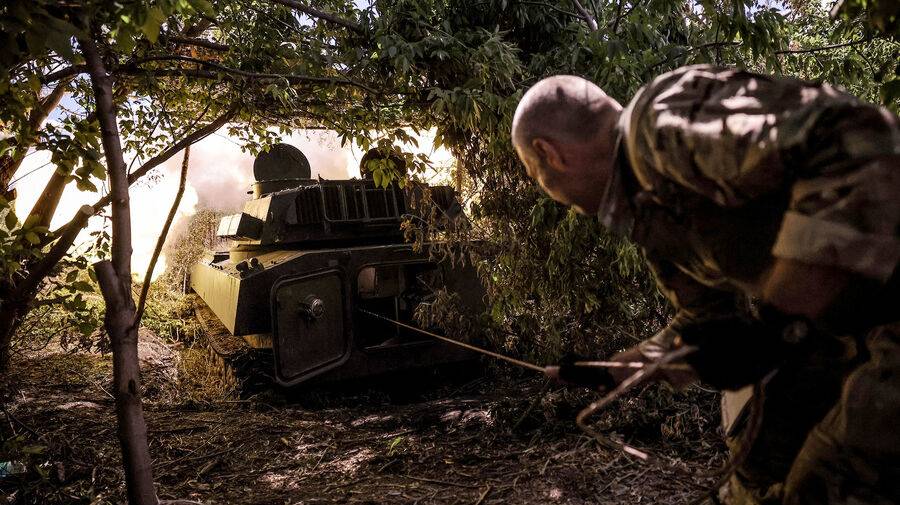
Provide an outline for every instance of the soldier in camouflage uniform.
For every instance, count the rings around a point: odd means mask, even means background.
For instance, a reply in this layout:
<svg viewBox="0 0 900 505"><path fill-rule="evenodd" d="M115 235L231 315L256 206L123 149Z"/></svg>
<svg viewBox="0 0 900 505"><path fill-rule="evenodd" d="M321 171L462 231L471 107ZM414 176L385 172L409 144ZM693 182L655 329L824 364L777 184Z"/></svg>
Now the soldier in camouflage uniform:
<svg viewBox="0 0 900 505"><path fill-rule="evenodd" d="M513 143L528 172L550 196L584 214L597 215L607 228L641 245L662 290L678 311L669 326L651 339L618 355L618 359L651 361L664 352L689 344L699 349L686 358L699 379L722 388L726 435L731 449L747 456L719 496L728 504L900 504L900 280L900 120L886 110L865 103L832 86L709 66L690 66L662 75L640 90L624 109L592 83L570 75L543 79L524 95L513 120ZM747 385L759 383L764 394L761 428L756 438L747 436L747 416L738 415L749 396ZM672 375L663 378L680 385L693 378ZM619 381L629 373L613 370Z"/></svg>

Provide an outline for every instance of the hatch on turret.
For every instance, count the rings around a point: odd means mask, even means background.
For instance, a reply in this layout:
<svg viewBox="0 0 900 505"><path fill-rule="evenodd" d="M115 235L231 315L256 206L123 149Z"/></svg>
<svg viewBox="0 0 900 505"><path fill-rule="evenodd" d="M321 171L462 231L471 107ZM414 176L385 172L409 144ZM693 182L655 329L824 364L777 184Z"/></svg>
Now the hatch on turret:
<svg viewBox="0 0 900 505"><path fill-rule="evenodd" d="M405 173L405 160L393 151L384 154L377 150L368 151L361 162L362 179L338 180L310 179L310 163L300 150L287 144L276 144L268 151L259 155L254 164L254 192L256 197L245 203L241 213L226 216L220 221L217 237L233 240L230 257L235 262L269 251L275 246L295 249L299 247L311 249L341 245L367 245L405 242L402 222L412 216L427 220L433 215L434 229L454 229L465 222L463 211L452 188L444 186L429 186L409 179L403 188L400 184L381 185L377 183L370 170L388 170L396 175Z"/></svg>
<svg viewBox="0 0 900 505"><path fill-rule="evenodd" d="M291 145L283 143L279 143L271 146L268 151L260 153L254 161L253 170L255 181L253 189L254 198L258 198L271 193L316 182L311 179L311 164L302 151Z"/></svg>

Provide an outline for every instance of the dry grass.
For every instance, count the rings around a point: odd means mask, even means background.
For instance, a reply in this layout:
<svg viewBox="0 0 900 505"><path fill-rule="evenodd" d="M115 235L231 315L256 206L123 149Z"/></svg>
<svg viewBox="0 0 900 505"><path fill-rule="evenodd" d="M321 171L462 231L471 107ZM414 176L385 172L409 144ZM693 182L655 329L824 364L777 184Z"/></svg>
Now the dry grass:
<svg viewBox="0 0 900 505"><path fill-rule="evenodd" d="M236 399L234 382L224 377L218 362L207 349L196 346L182 351L178 372L178 380L179 400L184 403L209 404L215 404L222 401Z"/></svg>
<svg viewBox="0 0 900 505"><path fill-rule="evenodd" d="M501 378L500 374L463 382L403 380L350 391L316 391L288 398L274 393L252 400L231 400L204 350L189 349L182 352L175 395L150 396L144 404L160 497L197 499L207 504L371 503L567 503L683 503L701 493L710 480L699 477L693 479L647 467L618 452L602 449L574 428L573 417L591 395L541 386L540 380ZM13 504L102 504L122 501L122 480L111 399L104 392L109 375L109 359L93 355L54 355L16 363L17 388L7 409L16 420L3 423L4 438L17 434L46 448L29 461L37 466L21 481L4 480L1 487ZM621 402L598 420L605 430L699 473L722 463L722 446L715 432L715 395L700 392L676 393L653 386L640 395ZM409 391L408 383L421 383L419 390Z"/></svg>

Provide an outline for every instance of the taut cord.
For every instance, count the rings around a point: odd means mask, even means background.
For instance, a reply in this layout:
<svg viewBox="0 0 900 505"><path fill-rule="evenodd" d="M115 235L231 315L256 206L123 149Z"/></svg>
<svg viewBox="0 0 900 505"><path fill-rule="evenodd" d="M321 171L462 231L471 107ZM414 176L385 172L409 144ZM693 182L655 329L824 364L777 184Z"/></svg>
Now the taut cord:
<svg viewBox="0 0 900 505"><path fill-rule="evenodd" d="M536 371L543 374L545 371L545 367L493 352L473 345L436 334L414 326L409 325L363 309L356 309L360 312L369 316L389 322L401 327L409 329L457 346L513 364L520 367Z"/></svg>
<svg viewBox="0 0 900 505"><path fill-rule="evenodd" d="M732 455L722 468L702 476L706 478L718 478L716 485L711 489L694 481L698 476L669 460L655 457L650 454L620 441L613 440L595 430L587 424L587 419L607 406L627 391L644 382L660 370L692 370L691 366L683 363L673 363L698 350L693 346L684 346L666 353L653 363L605 361L577 361L572 365L582 367L615 368L633 368L638 370L619 384L600 399L582 410L576 418L576 424L584 432L605 447L622 451L662 470L673 470L676 476L690 478L684 482L709 491L692 503L696 504L705 499L726 482L737 468L746 459L748 449ZM362 309L356 309L361 313L434 338L438 340L513 364L520 367L546 374L551 367L545 367L507 356L447 337ZM774 371L754 386L754 397L753 408L747 434L747 444L751 445L758 434L762 416L763 390L765 385L775 373Z"/></svg>
<svg viewBox="0 0 900 505"><path fill-rule="evenodd" d="M462 348L513 364L517 366L542 373L547 373L547 367L524 361L444 336L410 325L364 309L358 308L358 312L431 337ZM644 369L652 366L654 370L658 369L690 371L691 367L686 364L655 363L607 361L590 360L592 361L577 361L571 364L577 367L616 368L623 368Z"/></svg>

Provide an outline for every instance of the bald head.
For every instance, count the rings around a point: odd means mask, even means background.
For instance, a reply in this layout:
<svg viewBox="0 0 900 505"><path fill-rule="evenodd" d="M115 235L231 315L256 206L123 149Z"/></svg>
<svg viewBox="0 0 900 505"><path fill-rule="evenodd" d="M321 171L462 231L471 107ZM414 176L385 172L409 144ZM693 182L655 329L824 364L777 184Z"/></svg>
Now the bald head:
<svg viewBox="0 0 900 505"><path fill-rule="evenodd" d="M622 107L590 81L576 76L558 75L541 80L527 91L517 106L512 125L512 138L516 149L528 149L536 137L564 143L584 143L589 142L613 129Z"/></svg>
<svg viewBox="0 0 900 505"><path fill-rule="evenodd" d="M594 84L580 77L561 75L543 79L528 90L518 105L512 122L512 141L528 172L554 199L590 213L591 202L580 202L576 195L568 195L566 190L553 192L553 186L591 183L589 188L582 187L582 191L593 190L596 185L605 183L611 165L616 135L615 128L622 107Z"/></svg>

